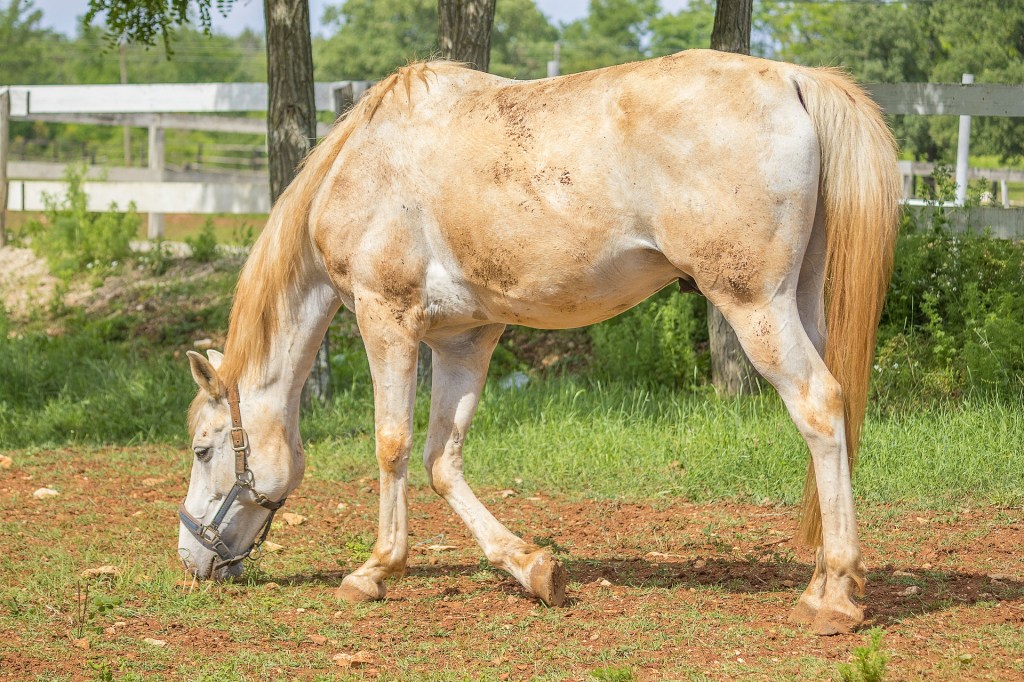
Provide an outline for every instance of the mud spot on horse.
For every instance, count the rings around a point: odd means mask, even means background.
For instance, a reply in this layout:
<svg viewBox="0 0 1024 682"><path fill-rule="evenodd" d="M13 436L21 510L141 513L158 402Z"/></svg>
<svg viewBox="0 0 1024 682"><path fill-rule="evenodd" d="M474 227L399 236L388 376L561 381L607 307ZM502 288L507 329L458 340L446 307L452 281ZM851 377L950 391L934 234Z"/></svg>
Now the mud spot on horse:
<svg viewBox="0 0 1024 682"><path fill-rule="evenodd" d="M532 107L519 91L513 88L506 88L498 92L494 99L497 116L503 123L506 137L513 141L517 147L525 151L533 140L533 131L527 123L527 118ZM495 117L488 117L491 121Z"/></svg>
<svg viewBox="0 0 1024 682"><path fill-rule="evenodd" d="M474 279L488 288L496 288L505 294L518 284L518 278L515 273L514 260L511 253L504 249L497 249L483 256L472 267L471 271Z"/></svg>
<svg viewBox="0 0 1024 682"><path fill-rule="evenodd" d="M705 280L717 281L716 287L724 290L731 295L737 302L746 303L753 299L754 291L754 279L761 264L749 251L730 241L722 239L713 239L699 246L695 251L697 265Z"/></svg>

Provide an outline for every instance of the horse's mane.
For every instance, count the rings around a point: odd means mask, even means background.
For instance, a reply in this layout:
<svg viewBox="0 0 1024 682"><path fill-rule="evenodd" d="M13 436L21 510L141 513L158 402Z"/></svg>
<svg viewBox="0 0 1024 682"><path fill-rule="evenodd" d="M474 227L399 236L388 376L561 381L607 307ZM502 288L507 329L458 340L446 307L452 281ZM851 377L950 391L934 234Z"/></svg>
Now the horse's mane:
<svg viewBox="0 0 1024 682"><path fill-rule="evenodd" d="M311 205L342 148L358 127L369 123L378 112L387 96L402 84L411 107L413 78L425 83L433 65L419 61L401 68L371 88L345 116L338 120L328 135L305 157L295 178L275 203L264 231L254 245L237 283L225 347L225 360L217 372L227 386L247 376L263 376L273 336L300 293L298 287L315 263L314 248L308 224Z"/></svg>

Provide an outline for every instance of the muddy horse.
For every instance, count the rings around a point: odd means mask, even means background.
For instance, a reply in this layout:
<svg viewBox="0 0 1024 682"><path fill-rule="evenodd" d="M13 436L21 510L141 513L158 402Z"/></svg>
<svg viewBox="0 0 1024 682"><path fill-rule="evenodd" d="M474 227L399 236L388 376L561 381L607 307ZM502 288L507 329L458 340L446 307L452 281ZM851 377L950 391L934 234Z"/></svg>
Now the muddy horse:
<svg viewBox="0 0 1024 682"><path fill-rule="evenodd" d="M493 350L507 323L549 329L583 326L613 317L675 281L701 292L724 314L756 369L778 391L811 452L800 537L817 548L815 571L790 617L822 634L851 631L864 619L854 593L863 593L864 579L851 484L851 470L863 421L876 329L890 273L901 192L894 141L875 103L843 73L709 51L690 52L556 78L519 83L443 62L411 64L376 85L307 157L298 175L276 204L239 278L224 353L188 354L199 390L188 415L195 457L187 495L180 508L179 552L189 570L201 578L227 578L241 573L240 561L265 539L275 512L303 478L305 456L298 428L300 393L329 322L342 305L355 314L373 379L376 453L380 472L379 530L371 558L342 581L336 595L350 601L383 599L387 577L402 574L408 555L407 472L412 442L418 347L423 341L432 349L432 394L424 461L430 484L467 525L488 559L549 606L565 602L566 573L549 550L533 546L511 532L484 507L462 476L462 452Z"/></svg>

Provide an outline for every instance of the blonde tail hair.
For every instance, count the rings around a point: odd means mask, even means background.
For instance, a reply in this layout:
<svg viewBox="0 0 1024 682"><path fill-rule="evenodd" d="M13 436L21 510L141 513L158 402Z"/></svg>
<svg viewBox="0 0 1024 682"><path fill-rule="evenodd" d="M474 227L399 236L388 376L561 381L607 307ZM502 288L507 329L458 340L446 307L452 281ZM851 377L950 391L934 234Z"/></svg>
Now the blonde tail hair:
<svg viewBox="0 0 1024 682"><path fill-rule="evenodd" d="M855 462L865 413L878 324L890 279L901 208L902 187L897 167L896 143L876 103L846 75L835 69L802 69L794 78L801 100L813 123L821 150L820 196L825 210L826 248L825 300L827 333L824 362L841 387L844 398L845 437L851 473ZM798 537L804 543L817 546L822 542L821 513L812 462L808 465Z"/></svg>

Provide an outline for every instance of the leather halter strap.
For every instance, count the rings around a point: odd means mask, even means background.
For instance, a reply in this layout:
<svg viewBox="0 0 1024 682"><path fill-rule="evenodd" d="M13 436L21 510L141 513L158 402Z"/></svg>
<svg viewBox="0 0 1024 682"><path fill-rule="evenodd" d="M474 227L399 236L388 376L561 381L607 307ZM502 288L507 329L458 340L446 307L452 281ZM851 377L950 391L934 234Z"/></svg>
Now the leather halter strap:
<svg viewBox="0 0 1024 682"><path fill-rule="evenodd" d="M199 543L219 556L222 560L214 565L214 570L239 563L256 552L268 536L276 511L282 507L287 498L274 502L255 489L254 476L248 466L249 441L241 420L239 392L236 383L228 387L228 403L231 421L230 437L235 459L235 483L209 524L204 524L187 510L183 501L179 506L178 513L180 521ZM247 550L235 555L221 538L220 526L232 505L242 491L248 491L256 504L271 512L258 532L254 541Z"/></svg>

